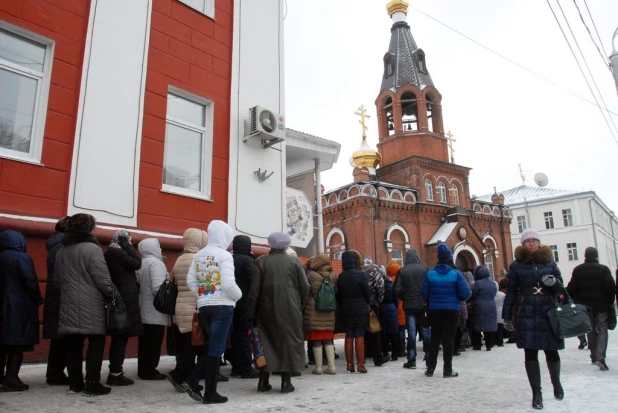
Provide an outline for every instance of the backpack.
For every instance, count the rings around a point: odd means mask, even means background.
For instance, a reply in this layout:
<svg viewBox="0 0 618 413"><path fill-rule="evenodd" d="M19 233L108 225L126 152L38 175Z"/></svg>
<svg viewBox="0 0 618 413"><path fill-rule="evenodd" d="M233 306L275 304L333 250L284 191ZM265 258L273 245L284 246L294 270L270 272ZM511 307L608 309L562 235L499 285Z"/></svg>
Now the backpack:
<svg viewBox="0 0 618 413"><path fill-rule="evenodd" d="M330 284L330 274L322 277L323 279L317 294L315 297L315 307L316 311L323 312L334 312L336 309L336 302L335 293L333 288Z"/></svg>

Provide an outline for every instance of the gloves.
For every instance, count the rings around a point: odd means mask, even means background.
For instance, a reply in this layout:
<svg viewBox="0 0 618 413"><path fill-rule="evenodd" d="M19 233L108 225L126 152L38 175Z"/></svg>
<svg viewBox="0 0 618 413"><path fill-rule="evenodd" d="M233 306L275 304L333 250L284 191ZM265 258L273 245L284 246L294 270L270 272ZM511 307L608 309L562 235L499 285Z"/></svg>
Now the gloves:
<svg viewBox="0 0 618 413"><path fill-rule="evenodd" d="M515 330L514 329L512 321L508 320L504 320L503 325L504 329L511 332Z"/></svg>
<svg viewBox="0 0 618 413"><path fill-rule="evenodd" d="M544 285L548 287L551 287L555 285L557 281L554 275L545 275L541 277L541 280Z"/></svg>

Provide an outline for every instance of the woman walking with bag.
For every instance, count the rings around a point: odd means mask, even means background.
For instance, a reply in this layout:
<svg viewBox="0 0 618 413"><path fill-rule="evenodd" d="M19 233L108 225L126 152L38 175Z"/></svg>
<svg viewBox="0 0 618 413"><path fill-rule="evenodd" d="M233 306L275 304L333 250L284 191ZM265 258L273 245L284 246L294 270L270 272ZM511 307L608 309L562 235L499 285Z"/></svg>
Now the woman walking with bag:
<svg viewBox="0 0 618 413"><path fill-rule="evenodd" d="M109 246L104 255L112 281L116 287L126 307L127 315L130 327L127 332L112 336L109 354L109 373L106 384L112 386L125 386L134 384L134 381L126 377L123 372L123 364L125 357L126 348L129 338L141 335L144 331L140 312L139 299L139 287L135 272L141 268L142 262L131 244L131 235L125 230L117 230Z"/></svg>
<svg viewBox="0 0 618 413"><path fill-rule="evenodd" d="M553 334L547 312L555 306L554 301L563 290L561 273L553 259L553 252L549 246L541 245L539 234L533 229L528 229L521 234L521 245L515 249L515 261L509 266L508 285L502 313L505 330L515 330L517 347L525 350L525 366L528 378L533 393L532 408L543 409L540 366L538 359L538 350L544 351L556 400L563 400L564 392L560 382L560 358L557 350L564 349L564 341Z"/></svg>

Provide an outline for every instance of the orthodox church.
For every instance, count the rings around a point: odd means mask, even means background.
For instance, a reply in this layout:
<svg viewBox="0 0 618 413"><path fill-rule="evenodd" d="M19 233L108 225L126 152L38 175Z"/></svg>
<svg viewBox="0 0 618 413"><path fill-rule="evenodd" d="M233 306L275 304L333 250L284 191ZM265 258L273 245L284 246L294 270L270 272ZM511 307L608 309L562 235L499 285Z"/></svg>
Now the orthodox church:
<svg viewBox="0 0 618 413"><path fill-rule="evenodd" d="M323 194L322 201L325 251L337 260L343 251L353 249L373 258L374 262L384 265L391 261L403 262L406 248L418 249L423 265L432 266L437 262L436 244L444 241L453 251L456 264L461 268L472 268L481 264L487 265L497 280L503 276L511 260L511 244L510 225L512 218L509 208L504 206L504 197L496 194L488 201L477 201L471 198L468 179L471 168L454 163L451 133L445 134L442 113L442 97L430 75L424 51L417 46L407 23L408 2L404 0L393 0L386 6L393 23L389 47L383 59L384 71L376 101L379 141L376 151L367 144L365 131L368 116L365 108L361 106L356 114L360 116L363 127L362 145L349 159L353 169L353 182Z"/></svg>

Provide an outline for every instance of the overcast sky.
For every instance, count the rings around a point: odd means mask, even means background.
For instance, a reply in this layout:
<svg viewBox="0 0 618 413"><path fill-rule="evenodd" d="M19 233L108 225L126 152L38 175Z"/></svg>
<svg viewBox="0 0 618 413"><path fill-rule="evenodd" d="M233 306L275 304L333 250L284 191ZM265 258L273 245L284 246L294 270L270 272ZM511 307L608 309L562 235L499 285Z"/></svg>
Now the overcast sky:
<svg viewBox="0 0 618 413"><path fill-rule="evenodd" d="M470 184L472 194L481 195L522 185L517 164L522 164L528 185L534 185L533 175L541 171L548 176L551 189L594 190L612 210L618 211L618 146L597 107L549 83L502 59L420 13L416 8L576 94L594 100L545 0L411 0L407 19L417 45L425 51L427 66L434 83L441 94L445 130L452 130L455 137L455 163L471 167ZM338 142L342 145L339 161L334 168L321 176L327 190L351 183L350 155L361 145L361 130L354 112L363 103L372 115L369 122L368 143L375 148L378 138L375 100L379 92L383 71L382 59L388 48L392 22L386 11L387 0L288 0L285 28L286 117L288 127ZM571 0L561 0L560 4L565 12L609 110L618 113L618 97L613 79L591 40ZM586 0L606 51L612 53L611 38L618 24L618 0ZM590 29L595 34L583 0L576 0ZM568 34L568 30L555 0L550 1ZM618 116L612 114L613 122L618 125ZM618 141L618 130L613 131Z"/></svg>

